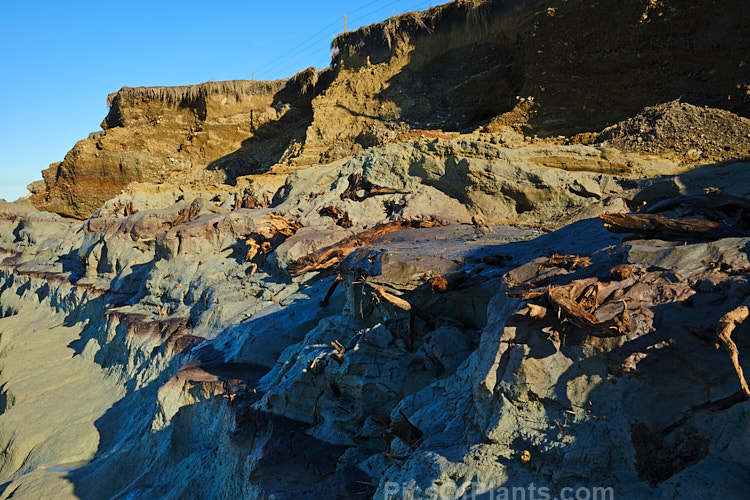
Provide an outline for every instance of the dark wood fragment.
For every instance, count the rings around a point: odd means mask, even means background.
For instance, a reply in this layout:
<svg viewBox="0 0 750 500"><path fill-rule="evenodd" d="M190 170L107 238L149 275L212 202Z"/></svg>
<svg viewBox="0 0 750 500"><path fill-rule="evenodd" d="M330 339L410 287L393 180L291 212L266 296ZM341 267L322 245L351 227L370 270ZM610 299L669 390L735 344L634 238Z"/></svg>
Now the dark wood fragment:
<svg viewBox="0 0 750 500"><path fill-rule="evenodd" d="M320 215L327 216L333 218L336 222L336 224L344 228L350 228L353 224L350 218L348 213L339 207L334 205L330 205L322 208L319 212Z"/></svg>
<svg viewBox="0 0 750 500"><path fill-rule="evenodd" d="M589 266L592 260L588 257L582 257L578 255L568 254L570 255L553 254L548 260L540 264L540 268L561 268L570 271Z"/></svg>
<svg viewBox="0 0 750 500"><path fill-rule="evenodd" d="M604 214L599 216L608 231L615 233L632 233L648 237L672 241L713 241L728 237L740 237L750 235L748 231L719 222L704 219L684 218L671 218L655 214Z"/></svg>
<svg viewBox="0 0 750 500"><path fill-rule="evenodd" d="M395 221L378 225L344 239L333 245L324 248L291 262L287 266L287 271L294 276L300 275L306 272L329 269L337 265L358 248L370 244L385 234L405 229L442 226L440 222L432 221Z"/></svg>
<svg viewBox="0 0 750 500"><path fill-rule="evenodd" d="M367 179L367 177L359 173L351 173L348 178L349 185L345 191L340 196L341 200L348 199L356 201L362 201L372 196L391 194L402 194L407 192L402 190L393 188L385 187L374 184ZM364 191L364 195L358 195L359 191Z"/></svg>

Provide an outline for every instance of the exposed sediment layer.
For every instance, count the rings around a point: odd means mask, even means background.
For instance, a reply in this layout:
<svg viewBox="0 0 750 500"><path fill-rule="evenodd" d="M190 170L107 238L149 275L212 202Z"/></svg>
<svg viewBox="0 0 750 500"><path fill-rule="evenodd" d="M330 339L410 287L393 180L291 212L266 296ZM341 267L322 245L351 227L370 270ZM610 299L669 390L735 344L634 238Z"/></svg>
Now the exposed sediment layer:
<svg viewBox="0 0 750 500"><path fill-rule="evenodd" d="M33 194L34 203L40 208L79 218L86 218L102 204L133 182L174 183L209 185L234 182L237 175L259 171L276 162L309 122L309 104L319 77L313 68L286 80L264 82L248 81L213 82L181 87L124 88L108 97L109 112L102 124L103 131L90 134L89 138L79 141L63 160L43 172L45 187Z"/></svg>
<svg viewBox="0 0 750 500"><path fill-rule="evenodd" d="M251 183L212 201L168 203L172 192L153 191L155 208L142 207L137 189L110 202L85 223L37 212L22 204L0 206L4 259L0 289L5 454L2 463L2 497L180 497L375 498L438 487L447 495L534 483L555 489L598 485L622 495L678 495L704 487L733 496L748 487L736 473L744 467L748 444L733 434L746 414L742 399L730 401L739 388L730 359L689 330L706 331L750 293L744 274L749 267L742 237L688 245L657 241L627 242L590 217L675 195L699 193L706 185L745 197L747 164L690 168L667 161L581 146L498 146L488 134L423 140L373 149L332 165L253 177ZM602 295L598 320L624 329L601 340L582 338L575 319L556 312L545 315L544 295L525 308L513 290L562 290L597 282L621 292ZM335 266L294 277L285 271L291 262L389 220L427 221L431 227L396 231L353 251ZM273 207L236 208L232 200L268 190ZM344 196L357 178L376 178L383 191ZM341 227L323 208L334 205L349 214L350 228ZM614 282L609 270L624 262L633 269L625 282ZM35 352L46 370L25 372ZM531 226L497 226L504 219L528 222ZM740 354L748 350L742 333L735 338ZM552 255L583 255L578 262ZM38 412L47 401L56 411Z"/></svg>
<svg viewBox="0 0 750 500"><path fill-rule="evenodd" d="M739 116L750 116L750 77L743 40L750 39L750 14L741 0L726 0L720 3L622 0L562 1L519 0L511 2L487 0L480 2L456 1L419 13L410 13L336 37L331 67L319 72L309 68L287 81L265 82L237 81L208 83L185 87L125 88L107 98L111 108L101 131L78 143L60 164L53 164L44 174L44 183L32 186L37 207L84 219L131 182L156 182L183 185L234 184L238 176L262 172L276 164L294 166L329 163L370 147L399 140L410 131L498 131L508 126L526 135L559 136L571 142L591 142L601 130L638 113L646 107L678 99L690 104L725 109ZM697 147L704 161L742 159L735 154Z"/></svg>

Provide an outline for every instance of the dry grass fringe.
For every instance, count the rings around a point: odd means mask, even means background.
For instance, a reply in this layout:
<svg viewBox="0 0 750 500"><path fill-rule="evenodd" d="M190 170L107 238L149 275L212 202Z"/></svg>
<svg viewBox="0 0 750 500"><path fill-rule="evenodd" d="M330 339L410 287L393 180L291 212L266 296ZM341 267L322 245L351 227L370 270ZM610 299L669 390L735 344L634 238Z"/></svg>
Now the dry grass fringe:
<svg viewBox="0 0 750 500"><path fill-rule="evenodd" d="M397 44L407 42L408 38L409 28L417 31L422 30L431 33L432 29L428 27L423 18L427 18L426 12L409 12L399 16L395 16L390 18L384 22L382 37L388 47L390 48Z"/></svg>
<svg viewBox="0 0 750 500"><path fill-rule="evenodd" d="M181 86L130 87L124 87L118 91L108 95L106 103L109 108L117 100L122 103L133 103L144 100L152 100L165 102L171 104L177 104L185 102L192 102L213 95L233 97L238 100L254 95L274 94L284 88L288 79L263 81L245 80L211 81L195 85Z"/></svg>
<svg viewBox="0 0 750 500"><path fill-rule="evenodd" d="M463 3L467 9L467 22L472 29L479 31L488 31L490 23L492 2L489 0L464 0Z"/></svg>
<svg viewBox="0 0 750 500"><path fill-rule="evenodd" d="M455 1L433 7L425 11L413 11L392 17L380 23L362 27L355 31L341 33L333 39L331 47L334 52L341 49L345 46L359 47L374 37L380 37L386 45L390 48L398 44L407 42L411 36L421 31L432 33L440 19L451 12L464 11L467 18L467 23L474 27L488 29L491 14L492 0L453 0Z"/></svg>
<svg viewBox="0 0 750 500"><path fill-rule="evenodd" d="M390 49L398 42L408 41L410 35L418 31L432 32L434 25L434 21L438 18L437 13L444 6L438 6L425 11L413 11L391 17L382 22L362 27L357 30L341 33L334 38L331 45L333 51L349 45L362 45L366 40L376 37L380 37Z"/></svg>

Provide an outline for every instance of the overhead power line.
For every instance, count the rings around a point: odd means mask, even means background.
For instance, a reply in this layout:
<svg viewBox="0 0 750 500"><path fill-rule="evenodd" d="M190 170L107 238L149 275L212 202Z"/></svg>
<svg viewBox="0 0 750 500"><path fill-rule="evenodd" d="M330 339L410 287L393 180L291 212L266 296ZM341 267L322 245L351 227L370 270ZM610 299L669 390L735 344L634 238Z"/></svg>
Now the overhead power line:
<svg viewBox="0 0 750 500"><path fill-rule="evenodd" d="M340 29L330 29L335 26L341 26L342 18L333 21L297 45L293 46L276 59L255 69L254 72L260 75L266 74L287 66L293 66L309 59L317 51L324 40L330 41L337 35L341 33ZM348 14L347 19L351 26L358 26L358 23L366 20L375 13L399 3L397 0L387 3L358 16L351 17L352 15L378 3L380 0L374 0L353 10ZM429 4L435 3L434 0L428 0L417 5L414 9L420 9Z"/></svg>
<svg viewBox="0 0 750 500"><path fill-rule="evenodd" d="M277 66L276 62L287 59L290 55L293 57L294 53L309 46L311 42L314 43L330 37L330 28L340 24L341 20L340 19L336 19L297 45L292 47L279 56L276 60L269 63L257 69L256 72L262 72L269 71ZM358 12L366 8L379 2L381 0L374 0L353 10L351 13ZM337 35L338 31L335 32Z"/></svg>

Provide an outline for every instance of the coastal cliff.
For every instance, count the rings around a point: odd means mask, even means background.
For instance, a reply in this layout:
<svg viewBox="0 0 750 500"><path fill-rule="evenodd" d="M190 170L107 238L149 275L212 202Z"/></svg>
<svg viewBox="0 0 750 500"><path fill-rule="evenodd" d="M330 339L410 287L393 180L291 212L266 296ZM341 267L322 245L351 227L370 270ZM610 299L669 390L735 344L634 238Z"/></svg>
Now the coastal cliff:
<svg viewBox="0 0 750 500"><path fill-rule="evenodd" d="M456 1L337 36L331 68L305 70L287 80L211 82L183 87L124 88L110 95L102 130L78 142L60 164L51 165L26 199L0 208L0 498L500 498L512 491L611 495L616 498L742 497L750 487L747 382L747 306L750 302L750 67L745 48L750 35L750 13L741 1Z"/></svg>
<svg viewBox="0 0 750 500"><path fill-rule="evenodd" d="M331 67L320 72L309 68L288 81L261 82L247 81L211 82L188 87L123 89L107 97L110 111L100 131L77 143L61 164L54 164L44 172L44 186L35 187L36 207L84 219L131 182L154 182L178 184L235 184L236 177L266 171L273 165L301 166L327 163L380 144L401 140L407 132L424 129L445 132L497 131L507 126L527 136L561 137L568 141L591 144L601 130L633 116L647 107L678 99L693 105L725 109L739 116L750 117L750 86L743 40L750 39L748 12L740 0L716 3L653 1L523 1L452 2L426 11L396 16L382 23L339 35L333 42L334 55ZM707 150L702 160L716 159Z"/></svg>

